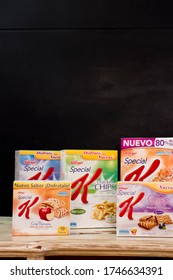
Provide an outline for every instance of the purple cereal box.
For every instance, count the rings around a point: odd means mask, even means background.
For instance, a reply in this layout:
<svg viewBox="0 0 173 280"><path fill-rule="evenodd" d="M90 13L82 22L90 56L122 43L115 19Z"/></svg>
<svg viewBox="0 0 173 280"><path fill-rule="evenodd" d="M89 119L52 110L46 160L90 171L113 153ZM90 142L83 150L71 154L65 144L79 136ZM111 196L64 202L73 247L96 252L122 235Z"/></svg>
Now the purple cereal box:
<svg viewBox="0 0 173 280"><path fill-rule="evenodd" d="M122 181L117 183L117 236L141 236L164 237L173 237L173 182L128 182Z"/></svg>

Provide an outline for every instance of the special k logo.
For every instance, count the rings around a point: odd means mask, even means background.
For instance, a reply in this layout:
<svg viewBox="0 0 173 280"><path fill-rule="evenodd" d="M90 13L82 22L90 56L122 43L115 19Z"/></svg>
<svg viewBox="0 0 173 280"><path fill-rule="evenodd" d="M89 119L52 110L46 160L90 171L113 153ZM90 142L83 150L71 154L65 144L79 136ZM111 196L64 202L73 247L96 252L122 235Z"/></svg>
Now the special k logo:
<svg viewBox="0 0 173 280"><path fill-rule="evenodd" d="M125 154L127 156L133 156L137 154L137 152L135 151L125 151L124 155Z"/></svg>
<svg viewBox="0 0 173 280"><path fill-rule="evenodd" d="M32 164L30 165L35 164L38 162L35 160L24 160L24 164L28 165Z"/></svg>
<svg viewBox="0 0 173 280"><path fill-rule="evenodd" d="M138 168L134 170L130 173L125 176L124 181L143 181L152 174L156 171L160 164L160 160L159 159L155 159L152 163L147 170L144 170L145 169L145 165L144 164L139 167ZM145 172L144 175L143 173L142 175L143 171Z"/></svg>
<svg viewBox="0 0 173 280"><path fill-rule="evenodd" d="M70 163L74 165L79 165L83 164L83 161L72 160Z"/></svg>
<svg viewBox="0 0 173 280"><path fill-rule="evenodd" d="M71 196L71 200L77 200L75 199L79 196L80 192L82 192L81 197L81 201L85 204L89 203L88 202L87 198L88 192L88 187L101 175L102 171L102 169L100 168L98 168L90 179L87 178L89 177L89 173L87 173L81 177L76 180L72 182L71 189L73 190L74 188L74 191ZM88 179L88 182L87 180Z"/></svg>

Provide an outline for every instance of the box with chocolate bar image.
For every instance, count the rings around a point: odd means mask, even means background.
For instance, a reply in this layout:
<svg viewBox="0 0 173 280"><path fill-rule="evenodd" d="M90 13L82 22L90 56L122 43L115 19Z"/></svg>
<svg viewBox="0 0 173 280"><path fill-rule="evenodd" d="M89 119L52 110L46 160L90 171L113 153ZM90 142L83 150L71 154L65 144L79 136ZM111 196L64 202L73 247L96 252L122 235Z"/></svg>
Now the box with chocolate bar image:
<svg viewBox="0 0 173 280"><path fill-rule="evenodd" d="M117 236L138 236L169 237L173 237L173 183L171 182L132 182L122 181L117 183Z"/></svg>

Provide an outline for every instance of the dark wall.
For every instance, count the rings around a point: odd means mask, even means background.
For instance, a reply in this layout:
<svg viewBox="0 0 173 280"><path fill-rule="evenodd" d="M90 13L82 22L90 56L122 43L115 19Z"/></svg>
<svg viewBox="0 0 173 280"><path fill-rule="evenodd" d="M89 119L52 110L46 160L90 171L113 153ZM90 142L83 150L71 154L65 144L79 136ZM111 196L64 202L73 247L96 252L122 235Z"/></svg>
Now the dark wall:
<svg viewBox="0 0 173 280"><path fill-rule="evenodd" d="M0 115L1 127L0 148L1 167L0 216L11 215L12 197L12 184L14 177L14 151L20 149L40 149L57 150L65 148L79 149L119 149L120 138L128 136L173 136L173 28L172 10L165 3L161 5L156 1L125 1L72 1L68 0L56 1L9 1L0 2Z"/></svg>

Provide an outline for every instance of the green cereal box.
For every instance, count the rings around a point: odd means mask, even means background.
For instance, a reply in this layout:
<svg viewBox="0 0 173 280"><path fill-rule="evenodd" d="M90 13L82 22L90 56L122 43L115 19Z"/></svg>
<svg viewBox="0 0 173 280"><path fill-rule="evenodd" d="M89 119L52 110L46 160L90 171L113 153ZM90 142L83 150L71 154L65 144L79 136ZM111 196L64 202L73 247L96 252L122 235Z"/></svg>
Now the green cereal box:
<svg viewBox="0 0 173 280"><path fill-rule="evenodd" d="M95 228L114 227L116 223L116 184L118 176L118 152L115 150L61 150L61 157L60 176L61 180L67 180L71 182L71 222L70 224L71 228Z"/></svg>

